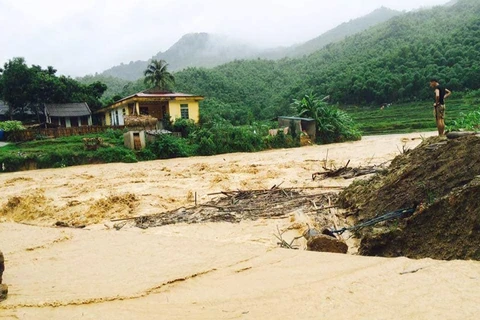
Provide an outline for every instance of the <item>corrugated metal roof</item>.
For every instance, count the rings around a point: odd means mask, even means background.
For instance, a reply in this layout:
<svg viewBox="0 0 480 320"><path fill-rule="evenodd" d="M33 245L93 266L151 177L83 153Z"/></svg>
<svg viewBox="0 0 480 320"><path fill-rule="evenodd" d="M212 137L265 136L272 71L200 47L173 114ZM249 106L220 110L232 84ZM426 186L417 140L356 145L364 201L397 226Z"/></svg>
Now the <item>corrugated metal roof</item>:
<svg viewBox="0 0 480 320"><path fill-rule="evenodd" d="M86 102L76 103L52 104L45 104L46 109L47 113L50 117L65 117L86 116L91 115L91 111Z"/></svg>
<svg viewBox="0 0 480 320"><path fill-rule="evenodd" d="M314 119L310 118L295 117L289 116L280 116L277 118L281 119L292 120L311 121L315 121Z"/></svg>

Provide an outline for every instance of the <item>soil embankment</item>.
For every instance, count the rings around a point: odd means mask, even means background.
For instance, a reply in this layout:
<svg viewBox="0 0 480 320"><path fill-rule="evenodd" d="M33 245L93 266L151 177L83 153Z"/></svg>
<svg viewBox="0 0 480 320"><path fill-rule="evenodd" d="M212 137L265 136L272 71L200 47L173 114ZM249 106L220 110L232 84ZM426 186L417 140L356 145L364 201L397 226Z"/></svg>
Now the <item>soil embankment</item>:
<svg viewBox="0 0 480 320"><path fill-rule="evenodd" d="M358 235L362 240L359 250L361 254L393 257L398 256L405 256L413 258L458 259L471 259L480 260L480 166L480 138L473 136L449 140L444 140L434 137L425 140L416 148L396 157L386 173L376 176L369 180L355 183L345 190L340 196L340 202L354 212L357 221L373 218L378 215L404 208L418 207L411 217L401 221L395 221L379 226L358 231Z"/></svg>

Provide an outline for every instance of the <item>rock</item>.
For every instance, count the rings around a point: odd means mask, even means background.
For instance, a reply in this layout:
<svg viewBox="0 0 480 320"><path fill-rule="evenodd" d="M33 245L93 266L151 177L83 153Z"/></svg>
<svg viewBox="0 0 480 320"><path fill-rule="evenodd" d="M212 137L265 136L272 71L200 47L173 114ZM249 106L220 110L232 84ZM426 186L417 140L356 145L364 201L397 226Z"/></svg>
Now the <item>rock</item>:
<svg viewBox="0 0 480 320"><path fill-rule="evenodd" d="M58 221L53 225L59 227L64 227L68 228L69 227L68 223L62 221Z"/></svg>
<svg viewBox="0 0 480 320"><path fill-rule="evenodd" d="M0 301L2 301L6 299L8 294L8 286L5 284L0 284Z"/></svg>
<svg viewBox="0 0 480 320"><path fill-rule="evenodd" d="M4 257L2 252L0 250L0 284L2 284L2 279L3 273L5 269L4 262Z"/></svg>
<svg viewBox="0 0 480 320"><path fill-rule="evenodd" d="M117 231L118 230L122 229L127 223L127 221L124 221L116 223L115 222L114 227Z"/></svg>
<svg viewBox="0 0 480 320"><path fill-rule="evenodd" d="M312 251L324 252L341 253L345 254L348 250L347 244L333 237L326 235L321 234L310 238L307 243L307 250Z"/></svg>

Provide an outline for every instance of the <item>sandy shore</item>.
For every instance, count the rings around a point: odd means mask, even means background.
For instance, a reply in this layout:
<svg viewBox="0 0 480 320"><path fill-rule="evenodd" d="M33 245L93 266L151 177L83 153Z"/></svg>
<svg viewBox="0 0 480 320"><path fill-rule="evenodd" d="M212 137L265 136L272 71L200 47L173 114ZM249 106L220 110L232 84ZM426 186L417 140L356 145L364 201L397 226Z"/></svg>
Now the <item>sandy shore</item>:
<svg viewBox="0 0 480 320"><path fill-rule="evenodd" d="M197 192L200 202L210 199L208 193L226 190L267 188L283 182L282 187L344 186L352 181L337 180L311 181L311 174L320 170L328 151L328 165L342 166L350 159L353 166L378 164L390 160L404 148L412 148L421 142L421 136L430 136L434 133L367 137L358 142L270 151L252 154L236 154L145 162L133 164L109 164L13 173L0 175L0 206L4 212L0 226L0 248L7 258L4 280L9 286L9 298L0 304L0 318L13 319L268 319L278 318L309 319L476 319L480 310L480 263L472 261L451 261L391 259L279 249L273 235L278 225L287 225L288 221L268 220L246 221L239 224L213 223L190 225L181 224L143 230L127 226L119 231L112 229L109 219L150 214L193 204L193 194ZM51 228L52 223L59 220L71 223L87 223L86 229Z"/></svg>

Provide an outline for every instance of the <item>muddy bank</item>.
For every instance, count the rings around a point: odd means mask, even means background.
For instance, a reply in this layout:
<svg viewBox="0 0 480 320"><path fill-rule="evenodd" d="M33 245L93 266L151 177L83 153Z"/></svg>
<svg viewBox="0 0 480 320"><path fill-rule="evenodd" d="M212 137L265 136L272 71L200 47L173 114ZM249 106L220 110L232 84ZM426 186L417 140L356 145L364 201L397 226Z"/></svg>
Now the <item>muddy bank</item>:
<svg viewBox="0 0 480 320"><path fill-rule="evenodd" d="M471 259L480 260L480 199L479 195L480 155L480 139L476 137L466 137L448 141L435 137L424 140L415 150L408 150L403 154L395 158L386 173L374 177L369 180L356 182L339 195L341 204L352 212L357 222L402 208L416 207L416 211L411 217L400 221L396 220L360 230L357 235L362 239L359 252L365 255L376 255L392 257L405 256L413 258L458 259Z"/></svg>

